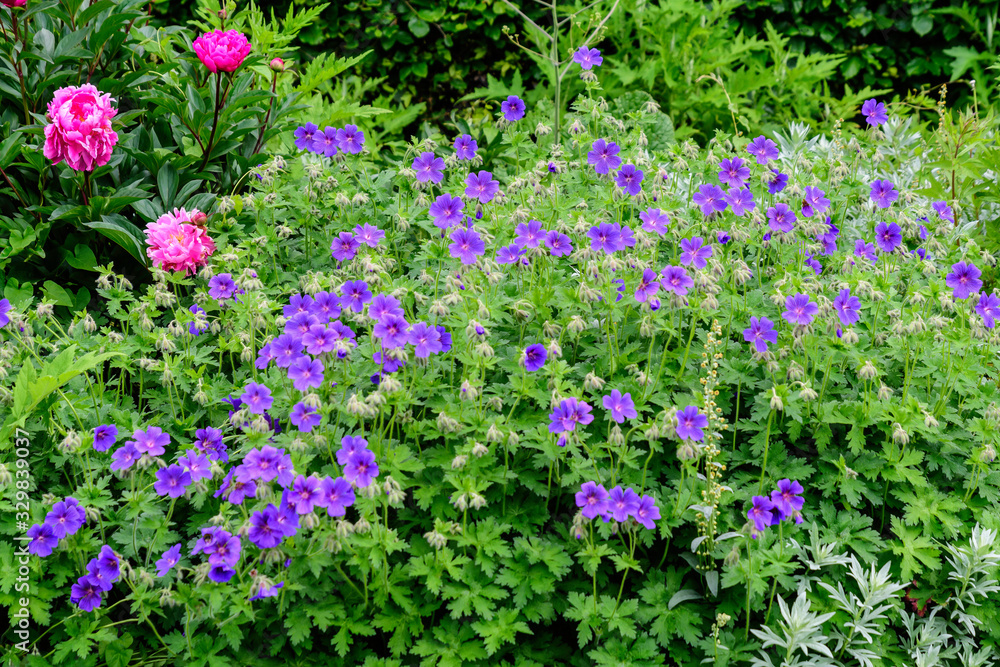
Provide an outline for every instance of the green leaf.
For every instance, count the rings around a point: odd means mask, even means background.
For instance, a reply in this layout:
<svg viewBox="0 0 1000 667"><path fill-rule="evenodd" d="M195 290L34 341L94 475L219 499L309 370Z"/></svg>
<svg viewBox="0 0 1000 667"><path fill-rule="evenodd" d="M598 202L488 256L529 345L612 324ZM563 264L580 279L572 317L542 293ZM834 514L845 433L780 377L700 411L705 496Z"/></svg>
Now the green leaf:
<svg viewBox="0 0 1000 667"><path fill-rule="evenodd" d="M174 199L177 193L178 183L178 173L176 167L169 161L162 166L157 174L157 184L160 197L166 209L172 209Z"/></svg>
<svg viewBox="0 0 1000 667"><path fill-rule="evenodd" d="M430 27L427 22L417 17L413 17L408 22L408 27L411 33L418 38L423 38L429 33Z"/></svg>
<svg viewBox="0 0 1000 667"><path fill-rule="evenodd" d="M89 246L82 244L77 244L74 249L72 254L67 253L65 257L67 264L79 270L92 271L96 272L100 270L97 264L97 259L94 253Z"/></svg>
<svg viewBox="0 0 1000 667"><path fill-rule="evenodd" d="M933 17L924 13L923 15L914 16L911 22L912 27L915 32L922 37L927 35L933 28Z"/></svg>
<svg viewBox="0 0 1000 667"><path fill-rule="evenodd" d="M103 215L102 220L86 223L85 226L95 230L109 238L125 250L143 265L148 265L145 253L145 236L140 229L119 214Z"/></svg>
<svg viewBox="0 0 1000 667"><path fill-rule="evenodd" d="M63 288L57 284L51 281L46 281L43 286L42 291L45 298L53 302L57 305L69 307L73 305L73 300L70 294Z"/></svg>

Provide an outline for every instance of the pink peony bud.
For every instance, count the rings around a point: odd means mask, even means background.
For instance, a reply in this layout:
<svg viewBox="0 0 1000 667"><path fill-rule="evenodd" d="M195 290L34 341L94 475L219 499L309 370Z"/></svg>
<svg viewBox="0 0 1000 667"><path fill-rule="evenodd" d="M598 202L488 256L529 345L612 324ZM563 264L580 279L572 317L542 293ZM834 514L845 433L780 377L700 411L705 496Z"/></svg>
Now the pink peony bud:
<svg viewBox="0 0 1000 667"><path fill-rule="evenodd" d="M194 41L193 46L196 54L210 72L232 72L239 68L250 51L251 46L245 35L235 30L223 31L216 30L202 35Z"/></svg>
<svg viewBox="0 0 1000 667"><path fill-rule="evenodd" d="M22 7L26 5L26 0L0 0L0 4L10 8Z"/></svg>
<svg viewBox="0 0 1000 667"><path fill-rule="evenodd" d="M276 72L281 72L285 71L286 67L284 61L280 58L275 58L270 61L269 65L270 69Z"/></svg>
<svg viewBox="0 0 1000 667"><path fill-rule="evenodd" d="M57 164L65 160L72 169L79 171L92 171L95 167L106 165L118 140L118 134L112 129L111 120L117 113L117 109L113 108L110 95L102 93L92 84L85 84L79 87L72 86L58 89L48 107L47 116L51 123L45 127L44 156Z"/></svg>
<svg viewBox="0 0 1000 667"><path fill-rule="evenodd" d="M145 230L148 245L147 254L157 267L172 271L184 271L189 274L193 273L207 262L207 258L213 254L216 249L214 241L208 236L207 231L196 225L204 222L205 215L196 209L189 212L182 208L165 214L152 223L148 224Z"/></svg>

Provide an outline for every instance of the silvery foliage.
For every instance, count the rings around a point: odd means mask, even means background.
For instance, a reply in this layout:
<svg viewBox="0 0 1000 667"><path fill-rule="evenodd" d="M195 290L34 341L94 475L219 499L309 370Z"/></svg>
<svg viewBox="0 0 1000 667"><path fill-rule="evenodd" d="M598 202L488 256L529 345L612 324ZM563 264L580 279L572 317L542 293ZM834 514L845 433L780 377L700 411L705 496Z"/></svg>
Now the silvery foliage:
<svg viewBox="0 0 1000 667"><path fill-rule="evenodd" d="M752 661L753 667L875 667L884 656L877 652L877 639L890 621L900 622L907 632L900 634L899 646L911 657L913 667L989 667L996 663L989 648L977 649L975 637L978 621L969 611L1000 590L995 570L1000 561L1000 547L997 543L997 531L976 526L967 545L945 545L950 572L948 579L954 582L954 590L947 600L934 603L928 615L923 618L900 607L896 601L908 585L892 582L889 573L891 562L877 570L875 565L865 568L854 555L834 555L835 543L821 544L814 524L810 547L802 547L793 540L789 541L807 571L799 577L797 596L791 607L778 597L780 616L777 630L767 626L752 633L763 642L759 657ZM841 614L835 622L827 624L838 612L820 614L813 611L807 593L812 592L814 583L828 592L828 600ZM810 574L829 566L845 566L854 586L831 585Z"/></svg>

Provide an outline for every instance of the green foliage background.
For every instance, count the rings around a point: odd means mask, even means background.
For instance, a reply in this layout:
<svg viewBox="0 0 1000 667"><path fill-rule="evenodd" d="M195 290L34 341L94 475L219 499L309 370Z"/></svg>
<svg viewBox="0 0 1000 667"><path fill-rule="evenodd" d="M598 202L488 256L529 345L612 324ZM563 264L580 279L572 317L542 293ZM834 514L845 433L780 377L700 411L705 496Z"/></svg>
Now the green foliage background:
<svg viewBox="0 0 1000 667"><path fill-rule="evenodd" d="M780 39L789 67L809 70L810 77L788 83L792 91L784 106L826 86L832 99L865 89L884 90L900 95L960 78L975 78L982 88L993 83L985 68L995 59L998 3L947 0L868 3L864 0L766 0L697 2L693 0L621 0L600 44L624 87L639 78L653 81L653 95L678 124L710 125L721 119L703 107L709 85L697 85L696 76L713 71L723 77L742 68L766 68L782 62L772 45ZM541 69L529 55L512 45L504 33L505 28L524 36L525 21L501 0L354 0L330 3L320 18L300 36L303 58L326 51L350 57L371 51L357 72L366 83L377 82L365 91L401 108L424 103L422 116L407 119L411 131L423 120L442 122L467 93L488 84L488 76L507 82L519 71L528 91L545 88ZM165 22L181 21L194 3L159 2L157 8ZM514 2L526 16L547 29L552 21L546 9L528 0ZM954 86L948 102L964 106L972 100L968 86ZM804 109L784 109L780 99L768 107L781 123ZM669 48L665 59L647 34L663 35ZM817 102L808 111L830 117L835 111ZM281 15L291 3L283 0L266 4ZM563 15L590 4L576 1L560 8ZM614 0L604 0L591 11L604 12ZM296 6L315 6L319 0L306 0ZM679 86L674 69L683 75Z"/></svg>

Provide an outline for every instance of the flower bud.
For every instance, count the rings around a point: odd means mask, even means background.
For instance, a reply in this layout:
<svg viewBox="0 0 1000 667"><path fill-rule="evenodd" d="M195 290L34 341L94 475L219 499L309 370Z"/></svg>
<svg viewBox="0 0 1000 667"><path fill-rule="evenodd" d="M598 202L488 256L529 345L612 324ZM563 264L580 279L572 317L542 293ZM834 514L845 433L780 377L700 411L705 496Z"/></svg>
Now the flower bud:
<svg viewBox="0 0 1000 667"><path fill-rule="evenodd" d="M604 385L605 381L591 372L586 375L584 382L584 388L589 391L596 391L601 389Z"/></svg>
<svg viewBox="0 0 1000 667"><path fill-rule="evenodd" d="M780 412L783 411L783 402L781 398L777 393L776 388L772 387L770 391L771 394L769 403L770 405L770 409Z"/></svg>
<svg viewBox="0 0 1000 667"><path fill-rule="evenodd" d="M286 68L284 61L280 58L276 57L270 61L269 66L272 71L277 72L284 72Z"/></svg>

